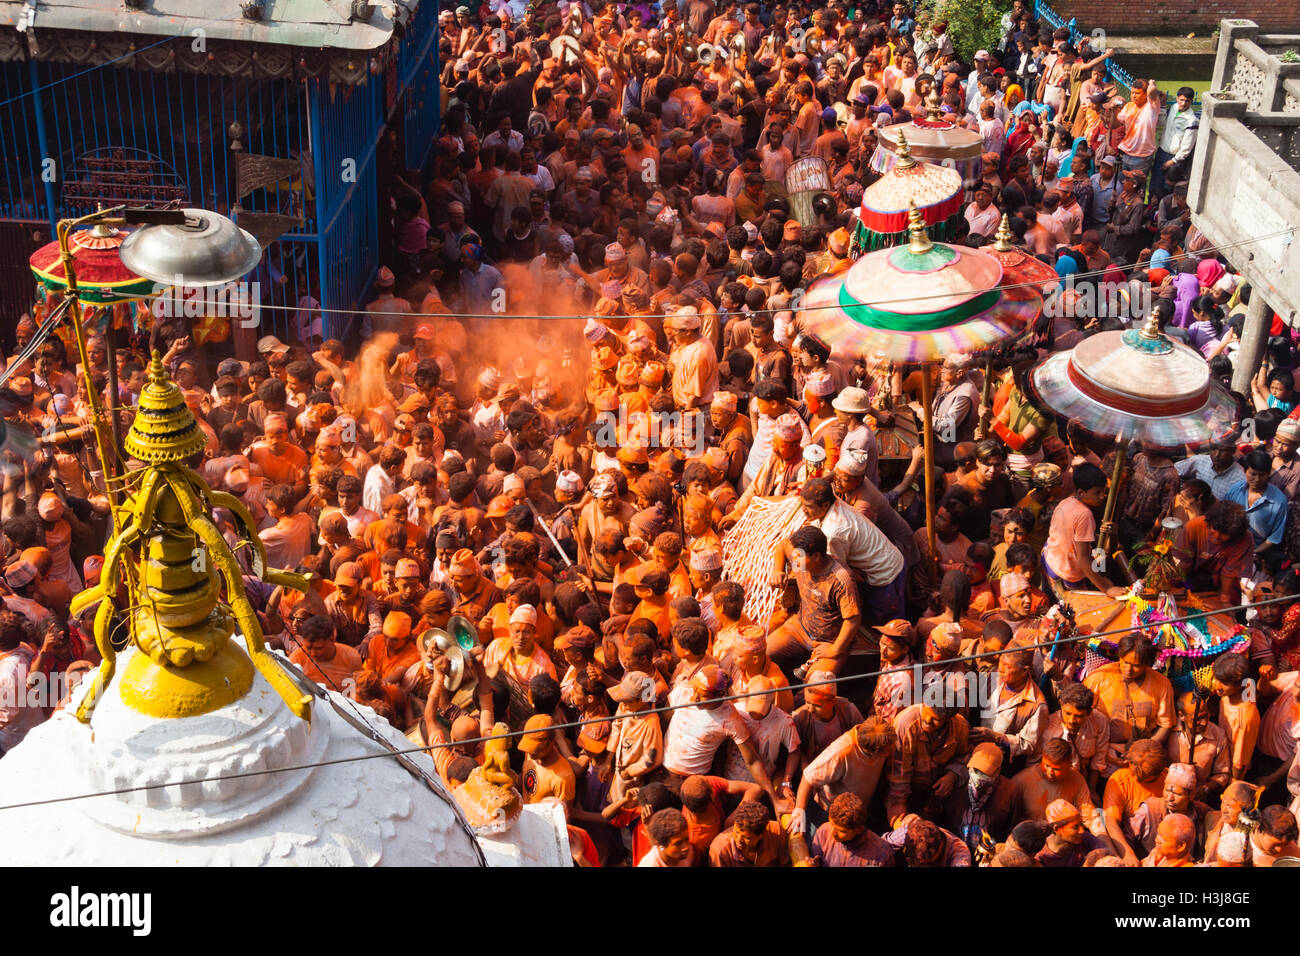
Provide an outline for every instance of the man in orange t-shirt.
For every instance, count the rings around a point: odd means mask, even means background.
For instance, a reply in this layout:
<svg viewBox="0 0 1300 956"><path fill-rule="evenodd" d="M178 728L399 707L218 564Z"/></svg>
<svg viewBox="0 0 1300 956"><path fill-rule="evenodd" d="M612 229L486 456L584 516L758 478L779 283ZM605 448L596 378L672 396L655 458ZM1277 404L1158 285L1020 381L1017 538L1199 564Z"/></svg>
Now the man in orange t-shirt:
<svg viewBox="0 0 1300 956"><path fill-rule="evenodd" d="M401 688L401 682L409 667L420 662L419 651L412 637L412 623L409 615L403 612L393 611L385 617L381 640L371 640L368 647L368 655L362 672L372 677L358 679L358 695L372 696L376 689L401 718L407 695ZM361 688L363 683L370 684L369 693Z"/></svg>
<svg viewBox="0 0 1300 956"><path fill-rule="evenodd" d="M290 661L300 668L307 677L331 690L343 693L356 672L362 668L361 656L354 647L336 643L333 621L326 615L314 615L302 624L298 637L298 646L290 655Z"/></svg>
<svg viewBox="0 0 1300 956"><path fill-rule="evenodd" d="M723 832L727 815L724 803L724 797L740 795L742 802L759 800L762 796L762 788L757 784L740 782L714 776L694 775L684 779L681 788L682 810L687 822L690 843L701 860L707 857L710 845L719 834Z"/></svg>
<svg viewBox="0 0 1300 956"><path fill-rule="evenodd" d="M1116 848L1120 850L1127 865L1136 866L1139 860L1131 845L1136 842L1129 825L1131 818L1148 798L1162 797L1168 761L1162 745L1151 739L1140 739L1130 744L1126 756L1126 766L1116 771L1107 782L1103 796L1103 813L1107 832Z"/></svg>
<svg viewBox="0 0 1300 956"><path fill-rule="evenodd" d="M283 416L271 413L264 421L264 438L253 445L249 453L250 460L261 468L263 476L273 484L285 484L293 486L301 493L306 490L306 474L309 462L306 452L296 445L290 444L288 424Z"/></svg>

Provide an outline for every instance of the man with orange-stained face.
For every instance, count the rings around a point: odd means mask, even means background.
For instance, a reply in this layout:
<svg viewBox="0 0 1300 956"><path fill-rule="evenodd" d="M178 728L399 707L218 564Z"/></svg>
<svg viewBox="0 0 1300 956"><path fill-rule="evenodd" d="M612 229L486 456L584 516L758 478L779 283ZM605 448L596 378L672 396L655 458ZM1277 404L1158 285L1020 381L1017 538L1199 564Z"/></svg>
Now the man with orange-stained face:
<svg viewBox="0 0 1300 956"><path fill-rule="evenodd" d="M1177 867L1194 866L1193 852L1196 830L1192 820L1184 814L1174 813L1164 818L1158 826L1153 851L1141 862L1143 867Z"/></svg>
<svg viewBox="0 0 1300 956"><path fill-rule="evenodd" d="M1161 796L1164 786L1168 759L1161 745L1150 739L1141 739L1130 744L1125 756L1126 765L1112 775L1106 784L1103 796L1103 811L1107 832L1116 848L1120 850L1128 865L1138 865L1139 859L1134 847L1141 848L1134 835L1132 825L1134 816L1148 798Z"/></svg>
<svg viewBox="0 0 1300 956"><path fill-rule="evenodd" d="M1095 836L1089 832L1078 808L1068 801L1059 799L1049 804L1046 810L1046 821L1051 830L1043 849L1035 856L1038 863L1045 867L1081 867L1088 854L1098 848L1109 848L1109 842Z"/></svg>
<svg viewBox="0 0 1300 956"><path fill-rule="evenodd" d="M309 462L306 453L299 447L289 442L289 429L286 419L280 415L273 414L267 416L264 423L264 436L262 440L254 444L249 454L250 461L261 467L264 476L273 484L284 484L298 487L300 493L306 490L306 474Z"/></svg>
<svg viewBox="0 0 1300 956"><path fill-rule="evenodd" d="M1043 742L1041 761L1026 768L1012 778L1013 792L1013 819L1043 820L1048 806L1055 800L1064 799L1080 809L1086 818L1091 817L1096 805L1084 777L1071 767L1072 749L1064 739L1056 738Z"/></svg>
<svg viewBox="0 0 1300 956"><path fill-rule="evenodd" d="M898 865L896 850L866 826L867 814L865 805L857 794L846 792L836 796L829 807L829 821L817 829L809 843L811 853L818 865L830 867L890 867Z"/></svg>
<svg viewBox="0 0 1300 956"><path fill-rule="evenodd" d="M400 717L404 715L406 695L400 684L408 668L420 661L419 651L412 637L412 622L410 616L402 612L390 612L385 618L381 636L370 641L365 665L358 676L356 695L359 701L382 696Z"/></svg>
<svg viewBox="0 0 1300 956"><path fill-rule="evenodd" d="M494 723L496 714L508 715L507 723L516 728L523 723L531 712L528 695L529 684L534 677L543 674L558 680L554 665L548 655L536 642L537 609L530 604L520 604L509 616L509 636L493 640L481 654L485 677L492 682L492 714L487 715Z"/></svg>
<svg viewBox="0 0 1300 956"><path fill-rule="evenodd" d="M713 841L709 849L710 865L717 867L768 867L789 865L788 836L775 821L771 820L767 804L755 801L745 801L733 812L731 828L720 833Z"/></svg>
<svg viewBox="0 0 1300 956"><path fill-rule="evenodd" d="M901 712L895 719L897 742L889 772L889 787L886 803L887 820L896 828L909 811L937 819L945 801L959 781L965 779L966 762L971 752L968 723L965 717L953 708L938 705L914 704Z"/></svg>
<svg viewBox="0 0 1300 956"><path fill-rule="evenodd" d="M806 764L810 763L829 745L849 730L863 722L863 716L855 704L848 699L837 695L837 684L832 673L821 667L808 672L804 694L804 703L792 715L801 740L800 749Z"/></svg>
<svg viewBox="0 0 1300 956"><path fill-rule="evenodd" d="M538 803L549 797L557 798L567 806L576 796L576 776L573 764L559 750L554 741L553 718L546 715L532 715L524 725L525 733L518 739L517 749L525 755L521 782L526 804Z"/></svg>
<svg viewBox="0 0 1300 956"><path fill-rule="evenodd" d="M1131 818L1129 826L1137 842L1148 852L1155 848L1160 822L1171 814L1182 814L1191 819L1196 828L1196 837L1193 848L1199 857L1203 844L1204 824L1212 811L1209 806L1195 799L1197 780L1195 768L1191 764L1173 763L1166 772L1161 796L1147 798Z"/></svg>
<svg viewBox="0 0 1300 956"><path fill-rule="evenodd" d="M361 656L355 649L336 642L333 621L326 615L308 615L296 634L298 647L290 654L290 660L302 670L307 677L328 688L342 692L346 683L362 666Z"/></svg>
<svg viewBox="0 0 1300 956"><path fill-rule="evenodd" d="M481 620L488 608L504 598L500 589L483 575L479 564L472 551L462 547L453 554L447 569L447 578L453 589L454 602L452 612L473 621Z"/></svg>

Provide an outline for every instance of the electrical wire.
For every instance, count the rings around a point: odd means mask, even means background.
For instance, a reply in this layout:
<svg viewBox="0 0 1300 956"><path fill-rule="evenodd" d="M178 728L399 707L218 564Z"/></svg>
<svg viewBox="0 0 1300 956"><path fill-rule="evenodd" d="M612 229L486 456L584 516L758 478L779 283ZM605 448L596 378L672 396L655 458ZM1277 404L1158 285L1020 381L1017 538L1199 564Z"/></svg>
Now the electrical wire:
<svg viewBox="0 0 1300 956"><path fill-rule="evenodd" d="M163 39L142 48L129 51L119 56L92 67L21 93L4 101L0 101L0 107L8 105L38 92L72 80L104 68L120 61L139 54L172 41L177 38L169 36Z"/></svg>
<svg viewBox="0 0 1300 956"><path fill-rule="evenodd" d="M174 782L157 783L1 805L1 811L49 805L106 796L114 796L163 788L313 769L380 758L404 756L457 746L480 744L488 741L521 737L528 731L520 729L452 742L435 743L426 746L339 758L285 767L262 769ZM1147 630L1154 625L1138 625L1107 631L1077 635L1027 647L1009 646L997 651L983 652L938 662L919 662L900 668L887 668L833 678L838 685L894 673L907 672L997 657L1003 654L1042 649ZM1202 611L1158 623L1161 627L1274 604L1296 602L1294 594L1232 606L1224 609ZM624 719L627 717L607 716L553 724L549 729L555 731L574 729L591 724ZM709 704L721 704L774 693L773 689L725 695L709 699ZM700 702L693 701L683 704L671 704L639 711L634 716L669 713L676 710L699 706ZM809 683L799 683L776 689L794 691L814 686Z"/></svg>
<svg viewBox="0 0 1300 956"><path fill-rule="evenodd" d="M403 319L500 319L588 320L594 313L549 315L521 314L496 312L484 313L453 313L447 312L425 313L412 312L399 315ZM866 303L873 308L951 298L951 293L940 293L875 300ZM832 303L826 305L776 309L772 308L748 310L747 315L774 315L787 312L805 313L826 310L839 310L842 306ZM1294 234L1295 226L1276 232L1215 246L1215 250L1234 248ZM1051 284L1054 279L1000 284L983 291L1009 291L1026 288L1035 289ZM368 310L314 307L307 311L338 315L365 316L370 314ZM1103 277L1108 268L1074 273L1056 282L1068 280L1075 282L1086 279ZM260 304L257 309L285 312L304 311L297 306ZM675 313L637 314L634 318L666 320L673 317ZM1172 262L1202 258L1188 253L1169 257L1167 261Z"/></svg>

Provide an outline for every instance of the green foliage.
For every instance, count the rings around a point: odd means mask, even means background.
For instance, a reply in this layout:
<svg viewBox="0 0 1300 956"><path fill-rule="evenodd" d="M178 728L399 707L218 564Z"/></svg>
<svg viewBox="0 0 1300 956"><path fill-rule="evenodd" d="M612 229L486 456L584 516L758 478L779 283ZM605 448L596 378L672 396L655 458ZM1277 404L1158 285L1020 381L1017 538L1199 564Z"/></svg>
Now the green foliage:
<svg viewBox="0 0 1300 956"><path fill-rule="evenodd" d="M1011 0L923 0L920 6L928 15L927 20L944 19L948 21L948 32L958 58L968 63L972 62L975 52L981 49L992 50L1002 38L1001 17L1011 9Z"/></svg>
<svg viewBox="0 0 1300 956"><path fill-rule="evenodd" d="M1289 49L1282 53L1279 58L1280 62L1291 63L1300 62L1300 54L1294 49Z"/></svg>

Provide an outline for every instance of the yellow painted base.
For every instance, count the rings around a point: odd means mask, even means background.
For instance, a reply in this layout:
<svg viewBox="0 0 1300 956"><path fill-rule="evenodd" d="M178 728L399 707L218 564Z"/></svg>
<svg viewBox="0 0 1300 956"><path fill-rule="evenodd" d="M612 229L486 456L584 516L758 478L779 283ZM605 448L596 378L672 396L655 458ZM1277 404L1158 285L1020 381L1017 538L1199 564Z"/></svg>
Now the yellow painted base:
<svg viewBox="0 0 1300 956"><path fill-rule="evenodd" d="M196 716L217 710L243 697L251 688L254 670L248 655L235 642L227 642L220 652L207 661L196 661L184 667L157 664L144 653L134 654L123 669L120 679L120 690L123 701L134 710L152 717L169 718Z"/></svg>

